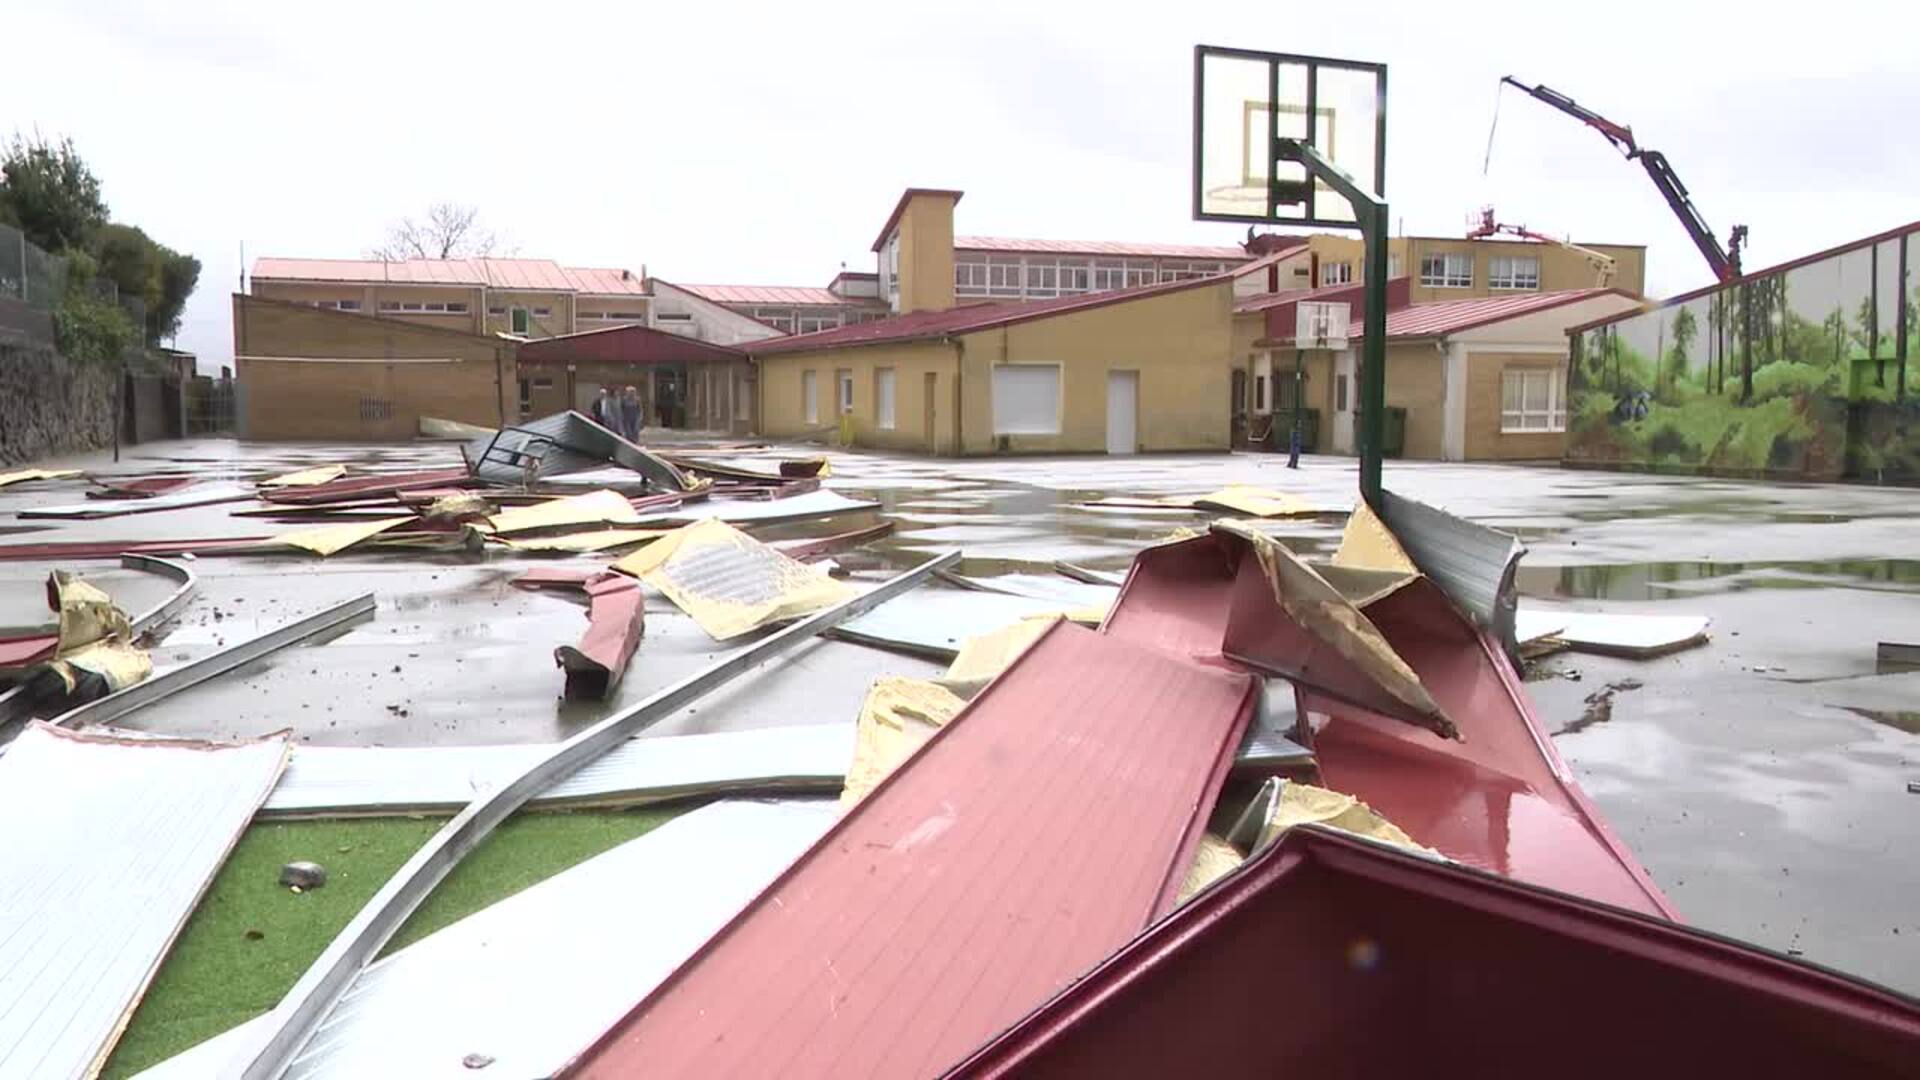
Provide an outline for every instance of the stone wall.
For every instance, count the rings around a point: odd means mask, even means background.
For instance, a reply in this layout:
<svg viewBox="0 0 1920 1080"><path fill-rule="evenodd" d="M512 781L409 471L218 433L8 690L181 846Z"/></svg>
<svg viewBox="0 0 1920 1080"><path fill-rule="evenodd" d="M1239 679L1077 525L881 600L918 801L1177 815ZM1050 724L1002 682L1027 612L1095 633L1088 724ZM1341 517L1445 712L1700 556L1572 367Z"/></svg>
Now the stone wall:
<svg viewBox="0 0 1920 1080"><path fill-rule="evenodd" d="M114 371L75 364L46 346L0 344L0 464L33 461L59 454L88 450L111 445L113 437Z"/></svg>

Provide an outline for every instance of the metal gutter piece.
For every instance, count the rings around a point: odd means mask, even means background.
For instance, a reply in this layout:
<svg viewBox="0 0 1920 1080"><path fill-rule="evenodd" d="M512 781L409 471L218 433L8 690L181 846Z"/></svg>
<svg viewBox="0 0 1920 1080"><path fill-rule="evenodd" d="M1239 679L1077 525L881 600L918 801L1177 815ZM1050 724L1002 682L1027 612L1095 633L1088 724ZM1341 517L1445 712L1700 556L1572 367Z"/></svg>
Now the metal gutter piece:
<svg viewBox="0 0 1920 1080"><path fill-rule="evenodd" d="M1249 676L1209 668L1058 621L1042 638L848 813L773 885L558 1076L569 1078L763 1076L790 1078L935 1075L1057 992L1172 907L1253 707L1256 687Z"/></svg>
<svg viewBox="0 0 1920 1080"><path fill-rule="evenodd" d="M894 521L885 521L865 528L822 537L771 542L771 546L792 558L805 562L854 549L892 534L896 527Z"/></svg>
<svg viewBox="0 0 1920 1080"><path fill-rule="evenodd" d="M1434 1062L1475 1062L1472 1071L1596 1080L1633 1076L1908 1077L1920 1055L1920 1005L1913 998L1729 939L1307 824L1290 830L1243 866L1143 933L945 1074L950 1080L1298 1076L1408 1076L1434 1072ZM1311 988L1286 996L1285 1022L1274 1022L1274 1002L1253 987Z"/></svg>
<svg viewBox="0 0 1920 1080"><path fill-rule="evenodd" d="M1477 625L1490 629L1511 657L1516 654L1515 615L1517 608L1516 570L1526 548L1515 537L1382 489L1379 511L1383 522L1421 572L1433 580Z"/></svg>
<svg viewBox="0 0 1920 1080"><path fill-rule="evenodd" d="M882 509L877 501L853 499L831 490L824 489L777 500L751 499L710 499L699 505L641 517L641 524L668 522L685 523L715 517L732 524L772 524L790 521L828 518L836 515Z"/></svg>
<svg viewBox="0 0 1920 1080"><path fill-rule="evenodd" d="M198 577L185 563L139 554L122 554L121 567L167 576L179 583L179 587L167 598L154 607L134 618L129 626L135 636L174 618L192 599L198 588Z"/></svg>
<svg viewBox="0 0 1920 1080"><path fill-rule="evenodd" d="M261 492L259 496L273 503L300 505L310 505L359 500L378 495L388 495L416 488L428 488L456 483L467 479L466 469L442 469L355 477L302 487L277 489Z"/></svg>
<svg viewBox="0 0 1920 1080"><path fill-rule="evenodd" d="M95 500L84 503L22 509L15 514L22 519L48 518L88 520L157 512L175 509L221 503L253 500L256 496L254 489L232 484L193 488L171 494L123 500Z"/></svg>
<svg viewBox="0 0 1920 1080"><path fill-rule="evenodd" d="M855 748L854 725L835 723L628 739L572 775L531 798L530 807L635 806L702 795L780 792L838 793L844 783ZM405 747L297 747L289 767L261 809L262 817L370 816L457 811L482 792L516 776L547 754L548 746L512 745Z"/></svg>
<svg viewBox="0 0 1920 1080"><path fill-rule="evenodd" d="M1054 571L1073 580L1096 585L1122 586L1126 578L1124 574L1101 571L1081 566L1062 560L1056 560L1053 564Z"/></svg>
<svg viewBox="0 0 1920 1080"><path fill-rule="evenodd" d="M97 1075L180 930L285 764L288 746L285 732L243 744L76 733L37 723L24 730L0 760L0 833L0 1076L77 1078Z"/></svg>
<svg viewBox="0 0 1920 1080"><path fill-rule="evenodd" d="M289 1070L301 1080L524 1078L548 1076L619 1017L634 997L666 977L824 832L838 816L832 800L768 802L738 800L705 805L484 909L370 965ZM138 1080L201 1080L272 1021L265 1016L211 1039L141 1074ZM491 1060L479 1072L462 1061L475 1053Z"/></svg>
<svg viewBox="0 0 1920 1080"><path fill-rule="evenodd" d="M232 1080L277 1080L369 961L458 862L505 819L535 795L560 782L649 725L767 661L817 636L821 632L926 581L935 571L958 563L961 552L950 549L863 593L758 640L713 665L664 688L560 743L521 773L468 804L408 860L328 946L274 1010L270 1033L233 1059L222 1075Z"/></svg>
<svg viewBox="0 0 1920 1080"><path fill-rule="evenodd" d="M203 555L261 551L261 545L271 540L271 536L248 536L250 537L139 541L71 541L0 545L0 561L61 561L74 559L111 558L132 554L165 555L199 554Z"/></svg>
<svg viewBox="0 0 1920 1080"><path fill-rule="evenodd" d="M950 663L969 639L991 634L1033 616L1057 615L1064 617L1071 605L1004 594L932 587L881 606L828 632L830 637Z"/></svg>
<svg viewBox="0 0 1920 1080"><path fill-rule="evenodd" d="M110 723L135 711L291 645L307 641L326 632L373 617L375 609L375 595L368 593L308 616L80 706L52 719L51 724L67 728Z"/></svg>

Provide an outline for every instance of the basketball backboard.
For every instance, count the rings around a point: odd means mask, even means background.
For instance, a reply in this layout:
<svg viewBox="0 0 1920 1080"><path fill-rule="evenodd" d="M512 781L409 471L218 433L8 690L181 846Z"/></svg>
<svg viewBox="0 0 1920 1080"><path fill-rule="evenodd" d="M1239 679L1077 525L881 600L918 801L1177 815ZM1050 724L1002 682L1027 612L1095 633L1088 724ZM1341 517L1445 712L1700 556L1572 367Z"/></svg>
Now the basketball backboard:
<svg viewBox="0 0 1920 1080"><path fill-rule="evenodd" d="M1298 349L1323 349L1340 350L1347 347L1350 322L1350 304L1345 302L1302 301L1296 304L1295 342Z"/></svg>
<svg viewBox="0 0 1920 1080"><path fill-rule="evenodd" d="M1346 228L1357 227L1352 204L1321 180L1309 183L1306 167L1297 161L1276 160L1277 140L1292 139L1310 144L1377 199L1384 198L1386 98L1386 68L1379 64L1203 45L1196 47L1193 146L1193 211L1195 219Z"/></svg>

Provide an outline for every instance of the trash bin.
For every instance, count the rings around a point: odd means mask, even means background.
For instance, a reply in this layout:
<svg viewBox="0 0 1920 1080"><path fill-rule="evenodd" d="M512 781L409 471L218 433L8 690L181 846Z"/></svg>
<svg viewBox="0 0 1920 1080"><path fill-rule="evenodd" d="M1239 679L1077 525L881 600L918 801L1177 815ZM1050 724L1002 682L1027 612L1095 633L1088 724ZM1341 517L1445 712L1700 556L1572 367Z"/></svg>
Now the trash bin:
<svg viewBox="0 0 1920 1080"><path fill-rule="evenodd" d="M1269 441L1270 446L1277 452L1288 452L1293 424L1293 409L1279 409L1273 413L1273 425ZM1316 452L1318 445L1318 430L1319 414L1317 409L1307 409L1300 412L1301 452Z"/></svg>
<svg viewBox="0 0 1920 1080"><path fill-rule="evenodd" d="M1406 423L1406 409L1401 407L1388 407L1384 413L1381 437L1382 439L1381 453L1384 458L1399 458L1404 454Z"/></svg>

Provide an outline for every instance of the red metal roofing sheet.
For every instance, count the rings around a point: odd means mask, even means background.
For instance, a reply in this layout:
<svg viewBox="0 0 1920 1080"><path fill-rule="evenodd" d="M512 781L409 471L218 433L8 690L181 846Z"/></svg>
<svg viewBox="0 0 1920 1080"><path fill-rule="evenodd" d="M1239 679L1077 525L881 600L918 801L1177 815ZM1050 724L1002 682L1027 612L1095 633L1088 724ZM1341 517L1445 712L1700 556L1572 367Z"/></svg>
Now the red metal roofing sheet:
<svg viewBox="0 0 1920 1080"><path fill-rule="evenodd" d="M276 279L365 283L439 284L473 286L487 284L486 272L472 261L463 259L437 260L422 259L399 261L287 258L262 257L255 260L252 276L256 279Z"/></svg>
<svg viewBox="0 0 1920 1080"><path fill-rule="evenodd" d="M1901 1077L1920 1059L1920 1007L1914 1000L1730 940L1429 860L1320 828L1293 829L1235 873L1189 902L948 1074L953 1080L1208 1077L1552 1076L1566 1080L1611 1080L1630 1076Z"/></svg>
<svg viewBox="0 0 1920 1080"><path fill-rule="evenodd" d="M371 283L440 284L540 291L577 292L619 295L646 295L641 277L619 269L565 268L550 260L487 258L463 259L412 259L400 261L323 259L297 259L262 257L254 262L254 279Z"/></svg>
<svg viewBox="0 0 1920 1080"><path fill-rule="evenodd" d="M1149 297L1196 287L1226 283L1231 277L1224 273L1195 279L1035 301L1019 301L965 305L941 311L920 311L885 319L747 344L746 350L755 355L942 336L969 332Z"/></svg>
<svg viewBox="0 0 1920 1080"><path fill-rule="evenodd" d="M1236 264L1250 260L1249 254L1239 246L1157 243L1146 242L1055 240L976 236L955 236L954 250L1015 253L1042 253L1097 256L1164 258L1185 258L1232 261Z"/></svg>
<svg viewBox="0 0 1920 1080"><path fill-rule="evenodd" d="M1244 676L1209 669L1061 622L1045 635L715 938L561 1075L570 1077L933 1076L1038 1005L1169 909L1251 711L1255 685Z"/></svg>
<svg viewBox="0 0 1920 1080"><path fill-rule="evenodd" d="M603 328L525 342L519 346L516 356L519 364L537 366L585 362L621 364L648 364L737 359L744 359L745 353L732 348L645 326L631 325Z"/></svg>
<svg viewBox="0 0 1920 1080"><path fill-rule="evenodd" d="M1581 289L1426 303L1388 310L1387 333L1389 338L1436 337L1610 294L1636 299L1625 290L1610 288ZM1350 341L1364 337L1363 321L1356 316L1349 330Z"/></svg>
<svg viewBox="0 0 1920 1080"><path fill-rule="evenodd" d="M1302 716L1317 715L1311 741L1326 786L1360 797L1418 841L1472 865L1660 917L1677 917L1670 904L1581 792L1541 726L1503 650L1468 623L1430 580L1423 578L1365 607L1363 612L1415 673L1460 731L1460 741L1441 739L1409 718L1391 718L1308 688L1309 682L1358 701L1375 688L1327 650L1301 647L1296 628L1275 602L1235 578L1254 561L1239 556L1244 541L1217 532L1179 543L1150 548L1139 557L1101 631L1203 661L1222 656L1266 671L1282 666L1289 654L1311 668L1295 684Z"/></svg>

